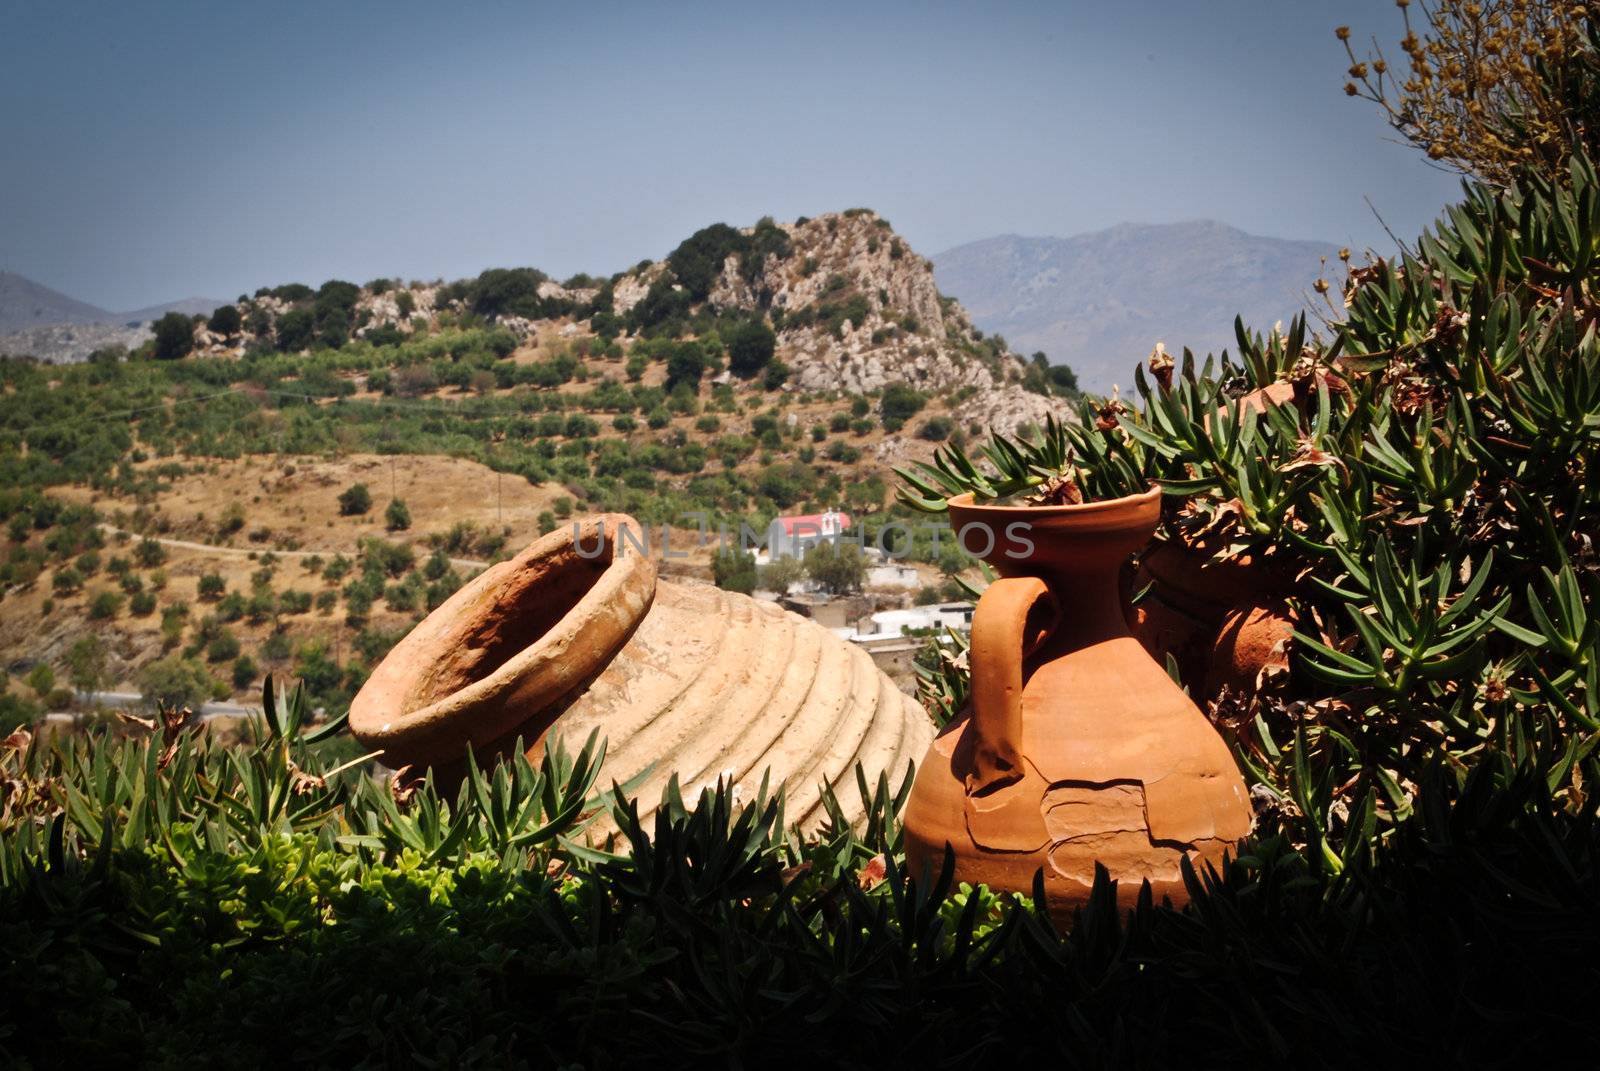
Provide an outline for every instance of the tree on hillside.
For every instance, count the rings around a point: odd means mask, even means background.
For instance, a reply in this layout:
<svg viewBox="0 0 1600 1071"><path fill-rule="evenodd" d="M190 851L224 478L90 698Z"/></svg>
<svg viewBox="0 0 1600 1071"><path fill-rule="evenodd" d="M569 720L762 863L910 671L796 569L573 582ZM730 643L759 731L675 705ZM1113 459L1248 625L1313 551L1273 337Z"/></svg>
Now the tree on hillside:
<svg viewBox="0 0 1600 1071"><path fill-rule="evenodd" d="M231 304L221 306L214 310L207 324L208 329L214 333L227 337L232 337L239 334L243 326L243 318L237 307Z"/></svg>
<svg viewBox="0 0 1600 1071"><path fill-rule="evenodd" d="M680 385L685 385L694 391L698 391L699 384L705 369L705 359L698 343L691 340L674 346L667 362L667 377L665 386L669 393Z"/></svg>
<svg viewBox="0 0 1600 1071"><path fill-rule="evenodd" d="M190 317L179 312L169 312L154 323L154 355L161 359L177 359L188 355L194 349L194 322Z"/></svg>
<svg viewBox="0 0 1600 1071"><path fill-rule="evenodd" d="M210 695L214 681L200 664L174 655L149 663L139 674L139 685L143 699L151 706L165 704L175 709L196 708Z"/></svg>
<svg viewBox="0 0 1600 1071"><path fill-rule="evenodd" d="M760 569L760 586L764 589L781 595L787 592L790 586L800 580L805 574L804 564L799 558L791 556L783 556L775 559Z"/></svg>
<svg viewBox="0 0 1600 1071"><path fill-rule="evenodd" d="M757 582L757 571L754 555L735 547L726 547L717 550L713 557L712 566L715 583L719 588L748 594L755 590Z"/></svg>
<svg viewBox="0 0 1600 1071"><path fill-rule="evenodd" d="M667 262L678 282L683 286L691 301L700 302L706 300L729 254L744 252L747 244L743 235L736 229L724 223L717 223L699 230L683 241L667 258Z"/></svg>
<svg viewBox="0 0 1600 1071"><path fill-rule="evenodd" d="M775 352L776 334L764 321L751 319L739 321L721 331L727 349L730 371L742 378L750 378L761 372L773 358Z"/></svg>
<svg viewBox="0 0 1600 1071"><path fill-rule="evenodd" d="M344 516L356 516L365 514L372 508L372 498L369 490L365 484L357 483L352 485L339 495L338 500L340 514Z"/></svg>
<svg viewBox="0 0 1600 1071"><path fill-rule="evenodd" d="M297 352L310 348L315 337L316 325L314 315L310 309L298 308L287 311L277 318L275 327L277 347L280 351L288 353Z"/></svg>
<svg viewBox="0 0 1600 1071"><path fill-rule="evenodd" d="M389 531L402 531L410 528L412 522L410 512L404 501L398 498L393 498L386 509L386 526Z"/></svg>
<svg viewBox="0 0 1600 1071"><path fill-rule="evenodd" d="M866 560L861 548L856 543L824 539L809 549L804 560L806 574L831 594L842 594L860 590L865 580Z"/></svg>
<svg viewBox="0 0 1600 1071"><path fill-rule="evenodd" d="M925 395L906 384L896 383L886 387L880 400L880 413L885 420L905 421L922 409L926 402Z"/></svg>

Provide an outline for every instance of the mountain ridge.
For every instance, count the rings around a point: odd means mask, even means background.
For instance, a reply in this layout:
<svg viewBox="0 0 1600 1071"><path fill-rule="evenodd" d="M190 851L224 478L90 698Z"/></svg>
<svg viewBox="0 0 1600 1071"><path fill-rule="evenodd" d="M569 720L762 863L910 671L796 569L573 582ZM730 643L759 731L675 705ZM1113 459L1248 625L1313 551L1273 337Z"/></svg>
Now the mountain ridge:
<svg viewBox="0 0 1600 1071"><path fill-rule="evenodd" d="M190 315L209 313L227 302L200 297L192 297L124 312L111 311L67 295L16 272L0 269L0 353L26 354L48 360L82 360L97 347L114 344L137 346L150 336L149 324L171 310Z"/></svg>
<svg viewBox="0 0 1600 1071"><path fill-rule="evenodd" d="M979 328L1003 334L1009 345L1022 352L1044 351L1054 363L1070 364L1084 388L1102 393L1131 381L1132 368L1160 341L1175 352L1186 346L1201 354L1232 347L1234 316L1264 328L1305 308L1315 282L1338 253L1337 244L1314 239L1287 239L1256 235L1215 219L1200 219L1161 224L1124 223L1068 237L1003 234L953 247L932 257L940 288L960 301Z"/></svg>

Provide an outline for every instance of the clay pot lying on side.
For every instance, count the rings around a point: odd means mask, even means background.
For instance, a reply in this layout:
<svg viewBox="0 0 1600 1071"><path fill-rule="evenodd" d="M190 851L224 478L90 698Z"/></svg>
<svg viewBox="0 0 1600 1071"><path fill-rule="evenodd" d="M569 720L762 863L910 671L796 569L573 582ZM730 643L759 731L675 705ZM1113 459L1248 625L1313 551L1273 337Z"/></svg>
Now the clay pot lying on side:
<svg viewBox="0 0 1600 1071"><path fill-rule="evenodd" d="M628 784L647 822L670 776L678 775L686 797L724 778L748 801L770 770L770 789L786 789L788 819L810 828L822 823L821 785L830 781L852 821L862 815L853 769L860 761L874 783L881 770L897 783L934 735L927 714L878 670L865 652L806 619L743 595L658 580L637 520L612 513L562 528L538 540L514 559L489 567L426 618L379 664L350 707L350 729L367 747L382 748L387 766L431 766L445 779L459 776L469 747L482 762L522 741L535 761L555 734L575 751L596 727L609 744L600 782Z"/></svg>
<svg viewBox="0 0 1600 1071"><path fill-rule="evenodd" d="M913 873L939 870L947 847L955 854L955 879L1028 893L1041 868L1052 913L1065 922L1089 894L1098 862L1118 881L1119 903L1131 906L1147 879L1157 900L1186 901L1180 861L1217 863L1252 827L1252 811L1246 789L1228 748L1199 709L1129 633L1119 582L1121 566L1148 542L1159 520L1161 491L1152 490L1112 501L1057 507L974 506L967 495L950 500L950 520L966 546L1002 574L977 603L971 634L972 693L969 707L938 736L920 766L904 815L907 862Z"/></svg>

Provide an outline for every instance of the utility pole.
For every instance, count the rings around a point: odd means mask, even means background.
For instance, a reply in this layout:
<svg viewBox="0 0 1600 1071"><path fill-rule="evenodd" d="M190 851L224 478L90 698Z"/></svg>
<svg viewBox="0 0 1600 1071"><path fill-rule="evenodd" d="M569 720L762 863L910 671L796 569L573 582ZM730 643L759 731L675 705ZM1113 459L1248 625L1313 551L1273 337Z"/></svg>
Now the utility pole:
<svg viewBox="0 0 1600 1071"><path fill-rule="evenodd" d="M503 507L502 484L502 473L496 470L497 496L497 523L503 527Z"/></svg>

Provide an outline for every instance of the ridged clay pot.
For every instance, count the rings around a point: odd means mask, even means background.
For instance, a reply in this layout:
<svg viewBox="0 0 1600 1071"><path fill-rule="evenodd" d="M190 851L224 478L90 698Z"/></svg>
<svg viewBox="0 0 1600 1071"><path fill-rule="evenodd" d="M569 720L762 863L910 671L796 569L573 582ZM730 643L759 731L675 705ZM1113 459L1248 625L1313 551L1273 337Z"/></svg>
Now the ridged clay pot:
<svg viewBox="0 0 1600 1071"><path fill-rule="evenodd" d="M1063 922L1087 898L1098 862L1118 881L1119 902L1131 906L1146 879L1157 899L1187 900L1180 867L1184 858L1216 864L1250 830L1252 814L1246 788L1228 749L1206 718L1128 631L1118 576L1123 563L1150 539L1160 516L1160 490L1110 501L1059 507L977 506L968 494L950 500L951 522L968 550L991 564L1002 577L984 592L974 615L971 638L972 695L966 710L939 734L920 766L904 815L906 853L913 874L939 871L947 846L954 852L956 880L1027 893L1041 869L1051 909Z"/></svg>
<svg viewBox="0 0 1600 1071"><path fill-rule="evenodd" d="M434 611L389 653L351 704L351 731L391 766L433 767L446 781L461 775L468 747L481 761L510 751L519 737L535 761L557 733L575 750L595 728L608 743L601 783L627 784L647 821L669 779L676 773L686 795L722 778L750 800L770 769L770 790L786 789L788 819L813 828L826 817L820 802L822 783L831 782L852 821L863 814L853 770L860 761L873 781L884 770L897 782L934 736L925 712L879 671L865 652L805 618L737 593L658 580L637 520L610 513L549 533L511 560L490 567Z"/></svg>

